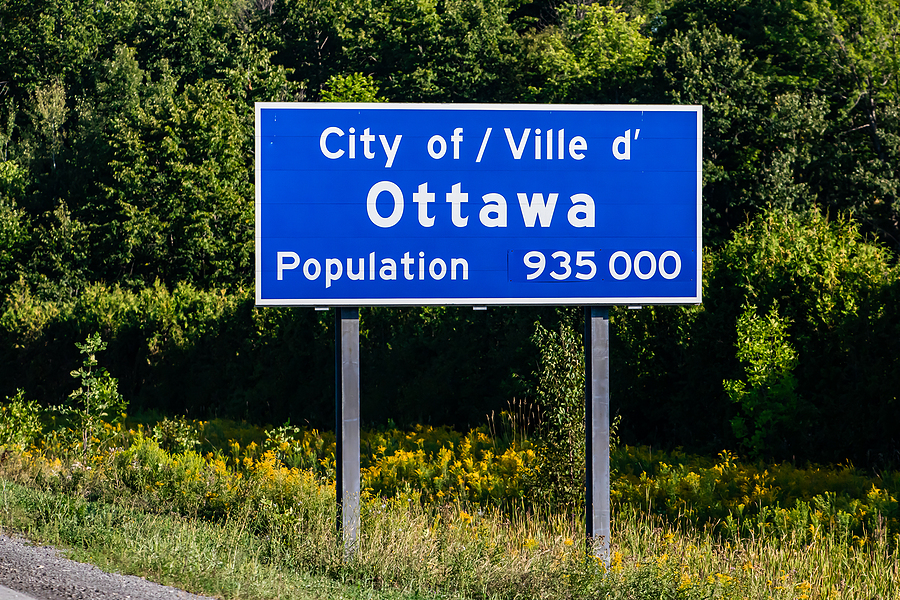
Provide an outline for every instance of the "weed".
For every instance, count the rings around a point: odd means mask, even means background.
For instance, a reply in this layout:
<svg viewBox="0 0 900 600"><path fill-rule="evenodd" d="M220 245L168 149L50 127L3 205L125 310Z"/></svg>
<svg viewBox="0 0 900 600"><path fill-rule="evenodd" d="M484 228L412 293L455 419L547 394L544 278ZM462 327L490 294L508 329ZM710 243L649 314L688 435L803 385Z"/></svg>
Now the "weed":
<svg viewBox="0 0 900 600"><path fill-rule="evenodd" d="M75 345L84 356L82 367L71 372L72 377L80 380L80 387L68 395L72 403L58 406L55 411L71 420L71 431L81 433L82 456L85 460L91 455L93 443L104 441L96 437L110 430L102 426L103 423L114 424L124 419L128 403L118 391L118 382L106 369L98 366L96 353L105 350L106 346L97 332L88 337L84 343Z"/></svg>

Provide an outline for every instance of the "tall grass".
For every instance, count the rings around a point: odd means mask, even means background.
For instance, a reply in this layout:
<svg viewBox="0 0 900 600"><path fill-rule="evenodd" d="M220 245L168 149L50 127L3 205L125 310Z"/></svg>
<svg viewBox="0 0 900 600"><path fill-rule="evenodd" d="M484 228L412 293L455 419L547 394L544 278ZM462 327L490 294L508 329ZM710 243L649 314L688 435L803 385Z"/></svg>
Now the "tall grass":
<svg viewBox="0 0 900 600"><path fill-rule="evenodd" d="M120 568L208 593L238 598L304 597L291 586L312 586L320 596L346 594L345 588L328 591L335 581L368 592L491 598L843 598L900 598L898 541L882 515L862 532L850 527L850 513L834 509L829 517L779 522L777 512L749 509L732 532L719 521L697 518L699 507L683 504L684 512L673 516L663 500L682 483L695 485L692 496L686 487L682 498L699 503L733 486L740 493L745 476L763 491L773 486L760 470L724 460L685 459L673 466L648 468L629 489L645 491L647 503L617 501L613 517L611 566L586 556L583 528L579 517L529 505L526 498L476 502L463 493L442 498L415 479L425 473L437 478L441 459L445 466L460 462L457 475L466 481L480 478L511 449L497 448L486 435L474 455L469 436L446 431L392 432L372 432L378 451L369 460L407 451L410 467L419 461L419 470L394 471L399 484L382 493L369 486L363 497L358 551L345 557L336 522L333 482L328 479L327 461L317 470L287 466L303 446L319 448L310 431L286 439L284 430L201 454L193 450L168 451L146 434L117 426L86 464L46 439L44 447L6 453L0 471L4 483L0 525L50 541L74 546L91 556L103 545L116 549L101 559ZM850 490L862 476L838 469L834 476Z"/></svg>
<svg viewBox="0 0 900 600"><path fill-rule="evenodd" d="M370 588L345 584L336 578L290 567L272 559L270 544L251 532L252 515L245 511L230 515L224 522L216 523L170 514L152 514L120 504L93 503L86 500L39 490L3 481L0 493L0 532L23 532L33 539L56 545L72 548L71 557L109 570L138 575L192 592L226 598L264 599L283 598L318 600L324 598L408 599L416 596L398 590L383 590L374 596Z"/></svg>

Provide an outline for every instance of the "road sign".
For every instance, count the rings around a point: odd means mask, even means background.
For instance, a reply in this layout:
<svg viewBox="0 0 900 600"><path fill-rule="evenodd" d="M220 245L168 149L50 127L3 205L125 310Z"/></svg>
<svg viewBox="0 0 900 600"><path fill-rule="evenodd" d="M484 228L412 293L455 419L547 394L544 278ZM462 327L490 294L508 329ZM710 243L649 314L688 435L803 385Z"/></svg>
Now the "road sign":
<svg viewBox="0 0 900 600"><path fill-rule="evenodd" d="M260 103L256 104L256 302L261 305L354 306L391 305L640 304L693 304L701 302L701 106L424 105L390 104Z"/></svg>

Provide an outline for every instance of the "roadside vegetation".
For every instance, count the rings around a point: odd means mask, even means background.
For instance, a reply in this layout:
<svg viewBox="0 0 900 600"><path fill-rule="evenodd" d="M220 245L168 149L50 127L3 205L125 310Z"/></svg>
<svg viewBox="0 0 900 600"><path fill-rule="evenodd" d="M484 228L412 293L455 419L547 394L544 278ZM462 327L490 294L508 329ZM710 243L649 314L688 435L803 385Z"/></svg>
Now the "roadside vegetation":
<svg viewBox="0 0 900 600"><path fill-rule="evenodd" d="M0 0L0 399L23 391L46 408L69 394L68 372L81 364L74 346L98 331L109 345L102 365L115 374L133 412L332 427L333 324L330 315L302 309L254 307L254 105L256 101L695 104L703 106L703 306L612 310L611 401L623 441L712 456L727 447L746 457L836 463L848 459L868 469L900 464L895 423L900 422L900 321L897 259L900 242L900 67L897 56L900 16L898 0L626 0L583 3L554 0L347 0ZM546 307L361 308L361 415L372 426L448 425L465 432L514 398L536 403L534 322L553 332L576 311Z"/></svg>
<svg viewBox="0 0 900 600"><path fill-rule="evenodd" d="M322 597L881 599L900 597L900 474L900 175L900 3L896 0L637 0L581 2L531 0L0 0L0 400L0 528L74 548L79 557L227 598ZM312 310L253 306L253 107L255 101L694 104L703 106L703 305L611 308L610 401L617 436L612 454L613 552L608 563L587 557L580 517L584 460L580 311L577 307L362 308L360 350L364 527L355 553L345 556L334 526L333 315Z"/></svg>
<svg viewBox="0 0 900 600"><path fill-rule="evenodd" d="M724 450L716 459L617 445L612 454L613 543L609 563L587 554L578 506L535 501L549 497L561 500L567 492L545 466L552 443L525 428L530 407L513 404L489 424L463 433L444 427L368 430L362 433L362 523L358 546L348 557L336 525L333 434L286 425L267 429L229 421L192 421L177 417L137 422L106 410L118 394L114 377L94 367L102 342L94 337L81 346L85 364L72 374L84 385L71 395L80 399L74 407L47 411L19 396L4 403L0 415L1 480L0 527L40 540L76 548L78 557L195 591L230 598L364 594L365 590L388 597L544 598L644 597L648 594L679 598L891 598L900 592L900 472L885 472L876 478L846 465L828 467L744 462ZM544 354L562 351L544 341Z"/></svg>

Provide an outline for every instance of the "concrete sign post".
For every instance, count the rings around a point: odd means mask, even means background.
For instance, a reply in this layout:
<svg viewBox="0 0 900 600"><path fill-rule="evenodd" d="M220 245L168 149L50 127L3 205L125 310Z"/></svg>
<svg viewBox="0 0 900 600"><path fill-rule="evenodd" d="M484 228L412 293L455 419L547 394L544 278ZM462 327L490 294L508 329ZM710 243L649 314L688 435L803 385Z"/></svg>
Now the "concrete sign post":
<svg viewBox="0 0 900 600"><path fill-rule="evenodd" d="M449 305L580 305L589 307L590 336L585 335L591 373L586 389L588 419L588 505L596 512L588 516L588 537L608 546L608 338L608 305L693 304L701 303L701 180L702 112L700 106L480 105L257 103L256 110L256 302L260 306L347 307ZM339 390L344 394L338 417L338 435L356 428L339 442L339 453L355 452L355 458L337 457L339 479L358 469L358 342L341 353ZM346 515L348 498L359 498L357 488L338 492ZM340 316L336 335L342 340L348 323Z"/></svg>

